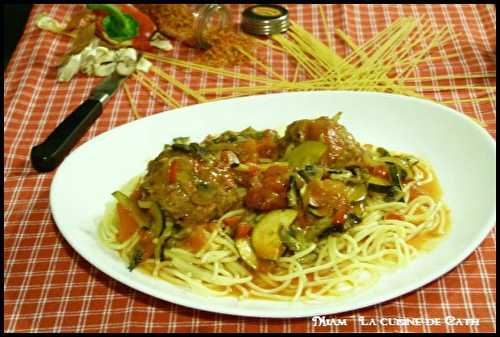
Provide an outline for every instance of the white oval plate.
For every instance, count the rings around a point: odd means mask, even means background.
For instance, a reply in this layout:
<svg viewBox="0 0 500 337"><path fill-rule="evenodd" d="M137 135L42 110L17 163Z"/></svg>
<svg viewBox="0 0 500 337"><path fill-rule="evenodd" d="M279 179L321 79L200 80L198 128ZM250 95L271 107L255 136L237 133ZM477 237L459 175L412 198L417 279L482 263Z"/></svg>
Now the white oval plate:
<svg viewBox="0 0 500 337"><path fill-rule="evenodd" d="M365 307L389 300L421 287L449 271L467 257L482 241L494 225L496 217L496 144L488 133L461 113L429 101L389 94L350 92L327 92L323 91L264 95L217 101L187 107L150 116L113 129L85 143L69 155L59 168L51 185L50 206L59 230L74 249L89 262L111 277L137 290L170 302L207 311L244 316L286 318L332 314ZM416 154L429 160L435 169L441 183L445 199L452 212L452 229L450 234L433 252L421 254L410 264L383 276L373 287L359 291L356 295L324 302L304 303L293 303L259 300L238 300L234 298L208 298L137 272L130 272L116 254L102 247L97 238L97 225L106 205L112 198L111 194L131 178L143 172L148 162L160 153L164 144L179 136L190 136L192 140L201 141L208 133L217 133L227 130L241 130L249 126L259 129L272 128L283 130L286 125L295 120L333 114L338 111L344 111L341 121L358 141Z"/></svg>

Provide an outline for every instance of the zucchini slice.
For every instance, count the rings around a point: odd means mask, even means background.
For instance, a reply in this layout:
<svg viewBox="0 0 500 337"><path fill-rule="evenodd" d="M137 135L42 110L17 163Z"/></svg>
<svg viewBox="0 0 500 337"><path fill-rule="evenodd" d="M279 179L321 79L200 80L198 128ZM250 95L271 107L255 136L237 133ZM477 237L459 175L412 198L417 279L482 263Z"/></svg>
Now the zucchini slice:
<svg viewBox="0 0 500 337"><path fill-rule="evenodd" d="M251 243L257 256L257 257L270 260L277 260L280 256L283 250L283 247L280 236L280 232L283 227L287 227L291 225L295 219L298 213L296 210L290 209L284 210L275 210L270 212L263 216L253 229L251 237Z"/></svg>
<svg viewBox="0 0 500 337"><path fill-rule="evenodd" d="M290 152L286 159L292 167L304 167L305 165L309 165L317 163L326 151L328 146L318 141L305 141L299 145L292 150Z"/></svg>
<svg viewBox="0 0 500 337"><path fill-rule="evenodd" d="M138 201L138 205L139 207L145 209L143 208L149 209L149 210L153 217L154 222L153 223L151 230L152 232L154 237L156 238L160 236L163 230L164 226L164 218L162 212L159 207L157 203L152 201Z"/></svg>
<svg viewBox="0 0 500 337"><path fill-rule="evenodd" d="M348 186L347 195L347 197L350 202L357 202L361 201L365 199L367 194L367 188L365 184L356 184L358 185Z"/></svg>
<svg viewBox="0 0 500 337"><path fill-rule="evenodd" d="M280 232L280 236L283 243L291 250L296 252L301 251L309 247L310 242L306 241L305 236L305 232L300 229L289 228L291 229L283 228Z"/></svg>
<svg viewBox="0 0 500 337"><path fill-rule="evenodd" d="M305 239L308 241L312 241L316 240L319 235L323 232L329 228L333 227L332 220L328 217L324 217L318 221L308 228L305 235Z"/></svg>
<svg viewBox="0 0 500 337"><path fill-rule="evenodd" d="M373 192L382 193L388 193L390 190L392 186L390 182L381 178L374 176L370 176L368 179L368 190Z"/></svg>
<svg viewBox="0 0 500 337"><path fill-rule="evenodd" d="M235 242L236 247L241 258L248 266L255 270L257 269L257 266L258 260L248 238L244 238L246 239L237 239Z"/></svg>

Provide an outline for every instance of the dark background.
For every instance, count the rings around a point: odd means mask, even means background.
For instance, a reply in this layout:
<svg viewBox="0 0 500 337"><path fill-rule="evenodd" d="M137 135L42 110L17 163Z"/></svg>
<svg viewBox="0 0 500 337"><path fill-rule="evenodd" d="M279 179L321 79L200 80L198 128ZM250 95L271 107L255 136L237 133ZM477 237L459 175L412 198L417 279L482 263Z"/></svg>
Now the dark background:
<svg viewBox="0 0 500 337"><path fill-rule="evenodd" d="M4 70L6 68L10 58L24 30L25 25L30 13L32 6L31 4L3 4L4 26Z"/></svg>

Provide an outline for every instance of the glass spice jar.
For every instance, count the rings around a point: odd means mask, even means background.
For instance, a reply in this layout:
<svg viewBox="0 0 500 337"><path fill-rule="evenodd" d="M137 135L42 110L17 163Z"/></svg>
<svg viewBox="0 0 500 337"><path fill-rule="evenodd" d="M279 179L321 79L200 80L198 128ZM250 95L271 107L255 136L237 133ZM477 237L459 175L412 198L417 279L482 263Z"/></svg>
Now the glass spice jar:
<svg viewBox="0 0 500 337"><path fill-rule="evenodd" d="M231 20L229 12L224 5L216 4L162 4L160 5L138 5L138 7L145 11L149 15L154 18L157 24L159 31L168 36L181 41L192 47L203 49L210 49L210 35L218 31L227 29L231 27Z"/></svg>

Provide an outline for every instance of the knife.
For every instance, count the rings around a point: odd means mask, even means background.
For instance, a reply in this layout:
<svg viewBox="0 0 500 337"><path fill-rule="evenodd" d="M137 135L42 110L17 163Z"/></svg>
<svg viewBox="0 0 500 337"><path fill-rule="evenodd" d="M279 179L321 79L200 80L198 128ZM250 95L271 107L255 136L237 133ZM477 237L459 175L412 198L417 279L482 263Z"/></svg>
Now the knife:
<svg viewBox="0 0 500 337"><path fill-rule="evenodd" d="M113 94L127 76L122 76L115 72L101 82L98 86L93 89L88 99L85 101L61 122L47 138L44 142L33 147L31 151L31 161L33 168L39 172L47 172L51 171L58 166L73 147L101 114L105 103L110 99Z"/></svg>

